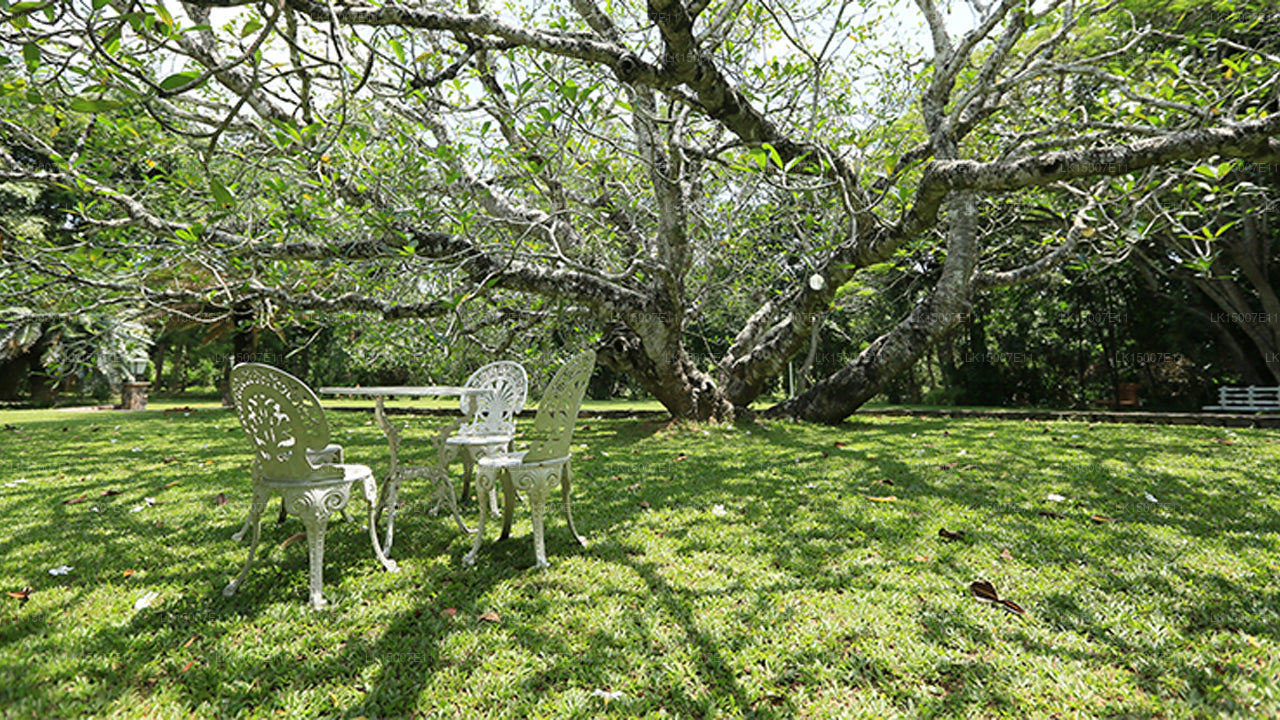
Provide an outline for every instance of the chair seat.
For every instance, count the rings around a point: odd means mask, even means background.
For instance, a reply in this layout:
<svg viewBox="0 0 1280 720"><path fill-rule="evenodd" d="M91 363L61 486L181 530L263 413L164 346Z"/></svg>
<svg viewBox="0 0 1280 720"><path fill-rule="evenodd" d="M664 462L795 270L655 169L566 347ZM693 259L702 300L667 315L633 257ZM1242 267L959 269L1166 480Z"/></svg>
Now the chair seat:
<svg viewBox="0 0 1280 720"><path fill-rule="evenodd" d="M329 465L328 467L341 469L344 474L340 477L325 478L291 479L275 479L264 477L263 481L271 486L308 486L338 484L348 484L362 481L372 476L374 471L368 466L358 464Z"/></svg>
<svg viewBox="0 0 1280 720"><path fill-rule="evenodd" d="M513 453L500 453L487 456L480 458L477 463L480 467L491 468L509 468L516 467L523 464L523 458L527 451L522 451Z"/></svg>
<svg viewBox="0 0 1280 720"><path fill-rule="evenodd" d="M450 437L446 440L446 444L458 446L478 446L499 445L508 443L513 439L513 435L509 434L492 434L488 435L455 435Z"/></svg>
<svg viewBox="0 0 1280 720"><path fill-rule="evenodd" d="M531 462L526 462L524 458L528 451L519 451L521 452L496 454L479 459L478 463L480 467L503 469L509 469L523 466L532 467L548 467L562 464L570 459L571 455Z"/></svg>

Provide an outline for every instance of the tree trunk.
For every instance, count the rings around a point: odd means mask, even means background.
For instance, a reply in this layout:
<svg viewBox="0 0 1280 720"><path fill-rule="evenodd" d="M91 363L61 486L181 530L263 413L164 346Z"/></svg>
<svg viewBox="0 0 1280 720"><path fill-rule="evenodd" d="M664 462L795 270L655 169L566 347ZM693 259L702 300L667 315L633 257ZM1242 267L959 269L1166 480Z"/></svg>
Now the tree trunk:
<svg viewBox="0 0 1280 720"><path fill-rule="evenodd" d="M764 413L766 417L795 419L828 424L839 423L880 392L893 377L906 369L927 351L930 346L958 324L968 305L972 277L977 258L977 204L974 192L964 191L953 194L950 200L948 252L942 274L934 292L927 301L919 304L893 329L878 338L852 362L805 393L774 406Z"/></svg>
<svg viewBox="0 0 1280 720"><path fill-rule="evenodd" d="M677 332L665 338L653 338L648 344L632 329L617 323L609 329L597 351L600 362L616 371L631 375L676 418L698 421L720 421L733 419L733 408L723 395L712 378L697 368L687 355Z"/></svg>

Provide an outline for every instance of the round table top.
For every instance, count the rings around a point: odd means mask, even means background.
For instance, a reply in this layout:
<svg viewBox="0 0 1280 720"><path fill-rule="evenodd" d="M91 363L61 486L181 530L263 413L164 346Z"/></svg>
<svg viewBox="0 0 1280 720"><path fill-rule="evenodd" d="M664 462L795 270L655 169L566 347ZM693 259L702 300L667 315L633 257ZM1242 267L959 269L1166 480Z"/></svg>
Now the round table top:
<svg viewBox="0 0 1280 720"><path fill-rule="evenodd" d="M448 396L481 395L491 393L492 389L484 388L453 386L371 386L367 387L324 387L320 389L321 393L330 394L367 396Z"/></svg>

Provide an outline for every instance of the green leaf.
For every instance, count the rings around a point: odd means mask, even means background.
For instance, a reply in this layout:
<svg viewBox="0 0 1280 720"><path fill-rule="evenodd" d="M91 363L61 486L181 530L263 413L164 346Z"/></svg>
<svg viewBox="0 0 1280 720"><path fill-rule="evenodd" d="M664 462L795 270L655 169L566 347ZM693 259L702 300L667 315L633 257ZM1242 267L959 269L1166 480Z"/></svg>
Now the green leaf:
<svg viewBox="0 0 1280 720"><path fill-rule="evenodd" d="M245 38L252 34L264 26L257 18L252 18L246 22L240 33L240 38Z"/></svg>
<svg viewBox="0 0 1280 720"><path fill-rule="evenodd" d="M29 71L34 72L39 66L41 58L41 53L38 45L32 42L28 42L23 45L23 56Z"/></svg>
<svg viewBox="0 0 1280 720"><path fill-rule="evenodd" d="M90 100L78 98L71 101L69 105L70 109L77 112L90 113L94 113L107 112L119 109L126 106L126 103L107 99Z"/></svg>
<svg viewBox="0 0 1280 720"><path fill-rule="evenodd" d="M173 91L186 85L199 77L199 73L194 71L190 71L171 75L159 83L160 89L167 91Z"/></svg>
<svg viewBox="0 0 1280 720"><path fill-rule="evenodd" d="M774 146L768 143L763 143L762 147L768 154L771 159L775 162L778 167L784 167L784 163L780 155L774 147Z"/></svg>
<svg viewBox="0 0 1280 720"><path fill-rule="evenodd" d="M170 32L175 26L174 19L167 9L160 3L156 3L153 7L155 8L157 19L164 23L167 27L166 32Z"/></svg>
<svg viewBox="0 0 1280 720"><path fill-rule="evenodd" d="M94 10L100 10L108 4L110 0L92 0L92 6Z"/></svg>
<svg viewBox="0 0 1280 720"><path fill-rule="evenodd" d="M223 206L229 206L235 204L235 197L227 187L216 177L210 177L210 189L217 203Z"/></svg>

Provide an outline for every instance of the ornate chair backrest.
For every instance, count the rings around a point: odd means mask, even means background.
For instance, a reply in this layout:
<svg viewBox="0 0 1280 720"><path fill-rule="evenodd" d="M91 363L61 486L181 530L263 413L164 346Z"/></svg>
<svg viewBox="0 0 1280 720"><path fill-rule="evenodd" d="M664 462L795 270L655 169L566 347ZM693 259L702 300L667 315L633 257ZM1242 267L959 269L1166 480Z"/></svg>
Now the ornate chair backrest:
<svg viewBox="0 0 1280 720"><path fill-rule="evenodd" d="M335 474L310 464L306 451L323 449L329 442L329 429L322 407L314 392L298 379L274 367L255 363L236 365L231 371L230 388L239 419L253 446L258 467L264 478L280 480L305 480Z"/></svg>
<svg viewBox="0 0 1280 720"><path fill-rule="evenodd" d="M462 396L460 405L464 414L469 411L471 404L475 402L475 413L470 422L458 429L460 435L512 435L515 431L515 416L522 410L527 398L528 386L527 374L519 363L508 361L499 361L484 366L473 373L466 381L466 387L491 389L492 395Z"/></svg>
<svg viewBox="0 0 1280 720"><path fill-rule="evenodd" d="M562 458L568 456L576 420L595 361L595 350L587 350L570 359L556 374L548 385L539 403L534 425L535 438L524 458L524 462L534 462Z"/></svg>

